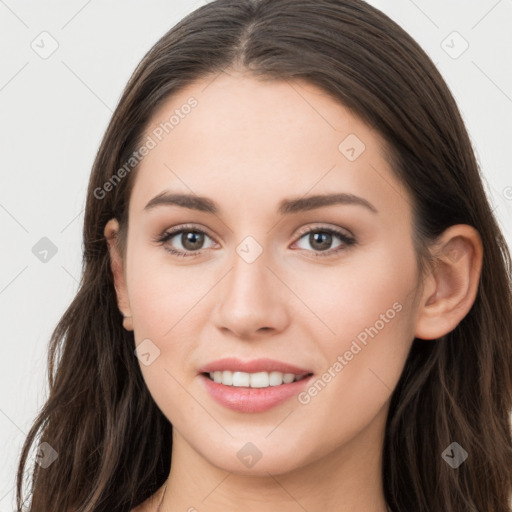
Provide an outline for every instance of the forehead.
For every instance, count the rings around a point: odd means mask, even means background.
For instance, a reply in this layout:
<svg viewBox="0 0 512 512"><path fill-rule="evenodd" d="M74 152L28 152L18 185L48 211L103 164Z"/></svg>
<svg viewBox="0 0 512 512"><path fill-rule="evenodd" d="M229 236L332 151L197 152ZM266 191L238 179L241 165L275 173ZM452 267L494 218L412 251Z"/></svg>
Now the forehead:
<svg viewBox="0 0 512 512"><path fill-rule="evenodd" d="M336 191L361 195L382 196L383 184L393 182L394 196L400 186L393 175L384 155L385 145L380 135L318 87L303 81L265 81L243 74L220 73L198 81L168 98L156 111L146 129L145 140L153 140L154 146L143 159L137 171L131 202L134 210L141 211L150 199L165 190L177 191L217 197L218 201L232 203L249 210L268 201L276 204L284 197Z"/></svg>

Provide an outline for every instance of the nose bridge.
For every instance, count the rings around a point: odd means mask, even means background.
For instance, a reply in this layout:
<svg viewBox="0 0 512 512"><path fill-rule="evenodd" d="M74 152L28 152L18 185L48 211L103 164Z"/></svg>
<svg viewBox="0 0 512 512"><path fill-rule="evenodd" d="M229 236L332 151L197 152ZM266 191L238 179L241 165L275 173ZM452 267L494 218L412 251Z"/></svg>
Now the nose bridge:
<svg viewBox="0 0 512 512"><path fill-rule="evenodd" d="M235 253L232 259L232 269L229 276L227 285L229 297L225 297L226 300L235 300L235 304L231 305L240 308L246 303L256 303L264 298L271 287L268 282L271 273L267 267L270 263L267 250L252 236L247 236L235 248ZM267 297L266 303L270 302Z"/></svg>
<svg viewBox="0 0 512 512"><path fill-rule="evenodd" d="M253 236L247 236L235 248L235 252L231 261L231 270L225 280L219 299L218 312L218 326L227 328L240 336L244 335L248 336L262 328L282 329L285 325L287 316L284 302L282 298L282 291L276 288L282 285L267 266L272 267L270 253Z"/></svg>

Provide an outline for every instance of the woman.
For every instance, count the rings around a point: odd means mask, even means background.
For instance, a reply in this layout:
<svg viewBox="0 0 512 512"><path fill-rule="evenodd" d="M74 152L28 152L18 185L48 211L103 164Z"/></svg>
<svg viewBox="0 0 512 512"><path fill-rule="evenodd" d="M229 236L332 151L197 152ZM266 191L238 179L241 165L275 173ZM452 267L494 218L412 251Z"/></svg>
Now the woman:
<svg viewBox="0 0 512 512"><path fill-rule="evenodd" d="M487 201L471 144L453 97L430 59L403 30L378 10L358 0L216 0L188 15L150 50L131 77L100 146L89 183L84 230L84 274L79 292L53 333L50 350L50 396L23 445L18 475L18 508L23 503L22 480L30 448L42 432L31 495L32 511L100 511L361 510L401 512L511 510L512 472L512 311L509 252Z"/></svg>

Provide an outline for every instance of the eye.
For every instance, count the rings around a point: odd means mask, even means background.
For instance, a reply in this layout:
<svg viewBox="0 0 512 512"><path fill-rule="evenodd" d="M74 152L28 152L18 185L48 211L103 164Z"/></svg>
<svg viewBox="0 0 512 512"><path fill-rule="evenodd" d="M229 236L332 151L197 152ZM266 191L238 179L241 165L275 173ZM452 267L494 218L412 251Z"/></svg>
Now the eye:
<svg viewBox="0 0 512 512"><path fill-rule="evenodd" d="M311 228L301 234L299 241L303 239L313 248L314 256L318 257L331 256L357 243L353 237L342 231L331 227L320 226L320 227ZM335 238L339 238L340 242L334 249L330 248Z"/></svg>
<svg viewBox="0 0 512 512"><path fill-rule="evenodd" d="M192 257L201 255L205 249L212 247L213 244L207 247L203 246L206 238L213 240L205 231L194 226L181 226L167 231L157 237L156 242L164 246L165 250L174 255L181 257ZM357 243L353 237L342 231L331 227L321 226L302 231L299 240L305 239L311 246L315 257L325 257L330 256L348 248ZM330 248L335 238L341 241L338 245L333 248ZM310 249L299 248L311 252Z"/></svg>
<svg viewBox="0 0 512 512"><path fill-rule="evenodd" d="M204 248L203 245L205 241L205 238L212 240L206 232L200 229L184 226L179 226L181 227L163 233L156 241L163 245L167 251L174 255L183 257L196 256L201 254ZM177 243L178 248L175 247Z"/></svg>

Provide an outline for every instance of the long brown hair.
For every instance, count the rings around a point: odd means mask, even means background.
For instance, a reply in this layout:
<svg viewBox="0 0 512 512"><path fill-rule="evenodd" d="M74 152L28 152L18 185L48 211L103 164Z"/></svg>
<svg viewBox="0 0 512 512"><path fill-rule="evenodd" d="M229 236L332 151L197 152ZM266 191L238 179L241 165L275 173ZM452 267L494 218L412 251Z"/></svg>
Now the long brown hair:
<svg viewBox="0 0 512 512"><path fill-rule="evenodd" d="M107 221L115 216L126 231L130 193L136 168L99 194L141 143L145 128L161 101L197 80L235 66L265 80L301 79L317 85L383 135L396 173L412 194L417 245L424 248L452 224L468 224L479 230L485 251L477 298L468 314L453 331L435 342L415 339L399 382L392 395L385 435L382 473L386 500L395 512L421 512L445 510L452 512L509 512L512 489L512 319L511 264L508 249L486 198L474 152L454 98L431 60L411 37L384 14L360 0L216 0L189 14L157 42L137 67L125 89L97 153L88 187L83 238L84 249L83 270L79 291L52 334L49 350L49 397L33 424L22 450L17 477L17 508L23 504L23 479L30 449L37 442L47 442L59 456L48 468L34 463L30 493L34 512L74 511L79 512L127 512L145 500L163 484L170 470L172 426L153 401L145 385L134 351L133 333L123 330L103 231ZM455 470L440 455L454 441L469 453L467 460Z"/></svg>

